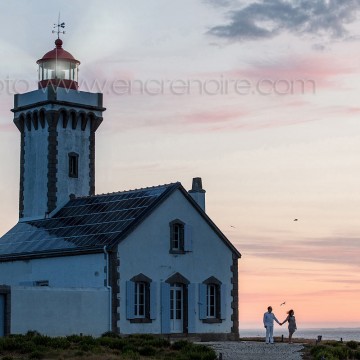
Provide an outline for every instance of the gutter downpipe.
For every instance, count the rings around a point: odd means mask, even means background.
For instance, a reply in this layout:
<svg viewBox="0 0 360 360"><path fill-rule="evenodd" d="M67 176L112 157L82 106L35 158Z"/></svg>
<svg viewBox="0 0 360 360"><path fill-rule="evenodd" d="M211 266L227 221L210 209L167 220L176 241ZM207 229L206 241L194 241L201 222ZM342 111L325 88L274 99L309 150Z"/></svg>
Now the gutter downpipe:
<svg viewBox="0 0 360 360"><path fill-rule="evenodd" d="M106 259L106 269L107 267L106 276L106 287L109 291L109 331L112 332L112 288L110 285L110 279L109 281L110 273L110 269L109 267L110 263L109 258L109 254L107 250L106 249L106 244L103 249Z"/></svg>

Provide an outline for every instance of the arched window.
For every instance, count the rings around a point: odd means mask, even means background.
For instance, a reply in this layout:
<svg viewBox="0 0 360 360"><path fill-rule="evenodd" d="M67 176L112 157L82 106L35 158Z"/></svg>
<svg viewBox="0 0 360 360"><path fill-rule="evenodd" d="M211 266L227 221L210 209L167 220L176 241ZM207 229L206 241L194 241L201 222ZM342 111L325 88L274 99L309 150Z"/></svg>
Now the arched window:
<svg viewBox="0 0 360 360"><path fill-rule="evenodd" d="M175 219L169 223L170 229L170 253L177 254L183 254L192 251L192 235L191 228L189 225L178 219Z"/></svg>
<svg viewBox="0 0 360 360"><path fill-rule="evenodd" d="M219 280L212 276L207 279L201 284L199 284L199 315L201 320L205 323L216 323L220 322L225 319L226 313L226 287Z"/></svg>
<svg viewBox="0 0 360 360"><path fill-rule="evenodd" d="M218 310L219 300L219 295L218 297L219 291L219 286L216 284L208 284L207 286L206 301L207 314L207 318L217 318L218 316L219 308Z"/></svg>
<svg viewBox="0 0 360 360"><path fill-rule="evenodd" d="M152 322L152 320L156 318L156 286L154 282L144 274L140 273L141 274L135 276L126 282L126 302L127 318L130 322L135 323L145 323Z"/></svg>

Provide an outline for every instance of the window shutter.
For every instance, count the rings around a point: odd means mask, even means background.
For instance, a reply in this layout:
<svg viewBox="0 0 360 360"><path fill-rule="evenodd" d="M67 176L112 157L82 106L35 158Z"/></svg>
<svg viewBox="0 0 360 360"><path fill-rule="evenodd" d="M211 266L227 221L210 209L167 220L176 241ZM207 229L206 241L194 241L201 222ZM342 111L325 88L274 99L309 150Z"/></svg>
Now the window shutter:
<svg viewBox="0 0 360 360"><path fill-rule="evenodd" d="M196 284L189 284L188 287L188 333L195 333L196 331Z"/></svg>
<svg viewBox="0 0 360 360"><path fill-rule="evenodd" d="M227 300L226 285L224 284L222 284L220 288L220 318L222 319L226 319L226 304Z"/></svg>
<svg viewBox="0 0 360 360"><path fill-rule="evenodd" d="M4 294L0 294L0 337L2 337L6 334L4 334L5 324L5 296Z"/></svg>
<svg viewBox="0 0 360 360"><path fill-rule="evenodd" d="M174 250L173 249L174 233L174 224L172 223L170 223L170 251Z"/></svg>
<svg viewBox="0 0 360 360"><path fill-rule="evenodd" d="M127 281L126 284L126 311L127 319L134 319L134 309L135 303L134 305L135 293L135 283L132 281Z"/></svg>
<svg viewBox="0 0 360 360"><path fill-rule="evenodd" d="M188 251L189 252L193 251L192 236L192 229L190 225L186 224L184 226L184 251Z"/></svg>
<svg viewBox="0 0 360 360"><path fill-rule="evenodd" d="M157 299L157 292L156 294L157 287L155 282L151 282L150 285L150 319L154 320L155 318L156 320Z"/></svg>
<svg viewBox="0 0 360 360"><path fill-rule="evenodd" d="M166 283L161 283L161 333L165 334L169 334L170 332L170 284Z"/></svg>
<svg viewBox="0 0 360 360"><path fill-rule="evenodd" d="M205 284L199 284L199 319L201 320L206 319L207 315L207 303L206 299L207 291L207 285Z"/></svg>

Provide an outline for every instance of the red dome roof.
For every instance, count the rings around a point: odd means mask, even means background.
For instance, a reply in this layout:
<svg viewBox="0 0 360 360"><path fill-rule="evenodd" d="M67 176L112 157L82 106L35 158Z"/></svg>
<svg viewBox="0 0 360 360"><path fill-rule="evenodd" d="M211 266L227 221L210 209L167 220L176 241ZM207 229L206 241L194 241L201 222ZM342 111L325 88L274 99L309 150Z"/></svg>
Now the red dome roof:
<svg viewBox="0 0 360 360"><path fill-rule="evenodd" d="M52 50L46 53L42 58L37 61L37 64L50 60L61 59L66 60L70 60L71 62L75 62L80 65L80 61L76 60L71 54L63 49L62 46L63 43L61 39L56 39L55 43L56 47Z"/></svg>

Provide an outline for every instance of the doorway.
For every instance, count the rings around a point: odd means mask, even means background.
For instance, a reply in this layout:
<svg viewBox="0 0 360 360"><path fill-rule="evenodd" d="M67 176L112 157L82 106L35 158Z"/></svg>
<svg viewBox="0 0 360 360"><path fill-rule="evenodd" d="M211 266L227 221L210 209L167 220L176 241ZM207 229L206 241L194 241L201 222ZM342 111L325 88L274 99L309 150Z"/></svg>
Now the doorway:
<svg viewBox="0 0 360 360"><path fill-rule="evenodd" d="M170 327L171 333L183 333L184 325L184 289L183 284L175 283L170 286Z"/></svg>

